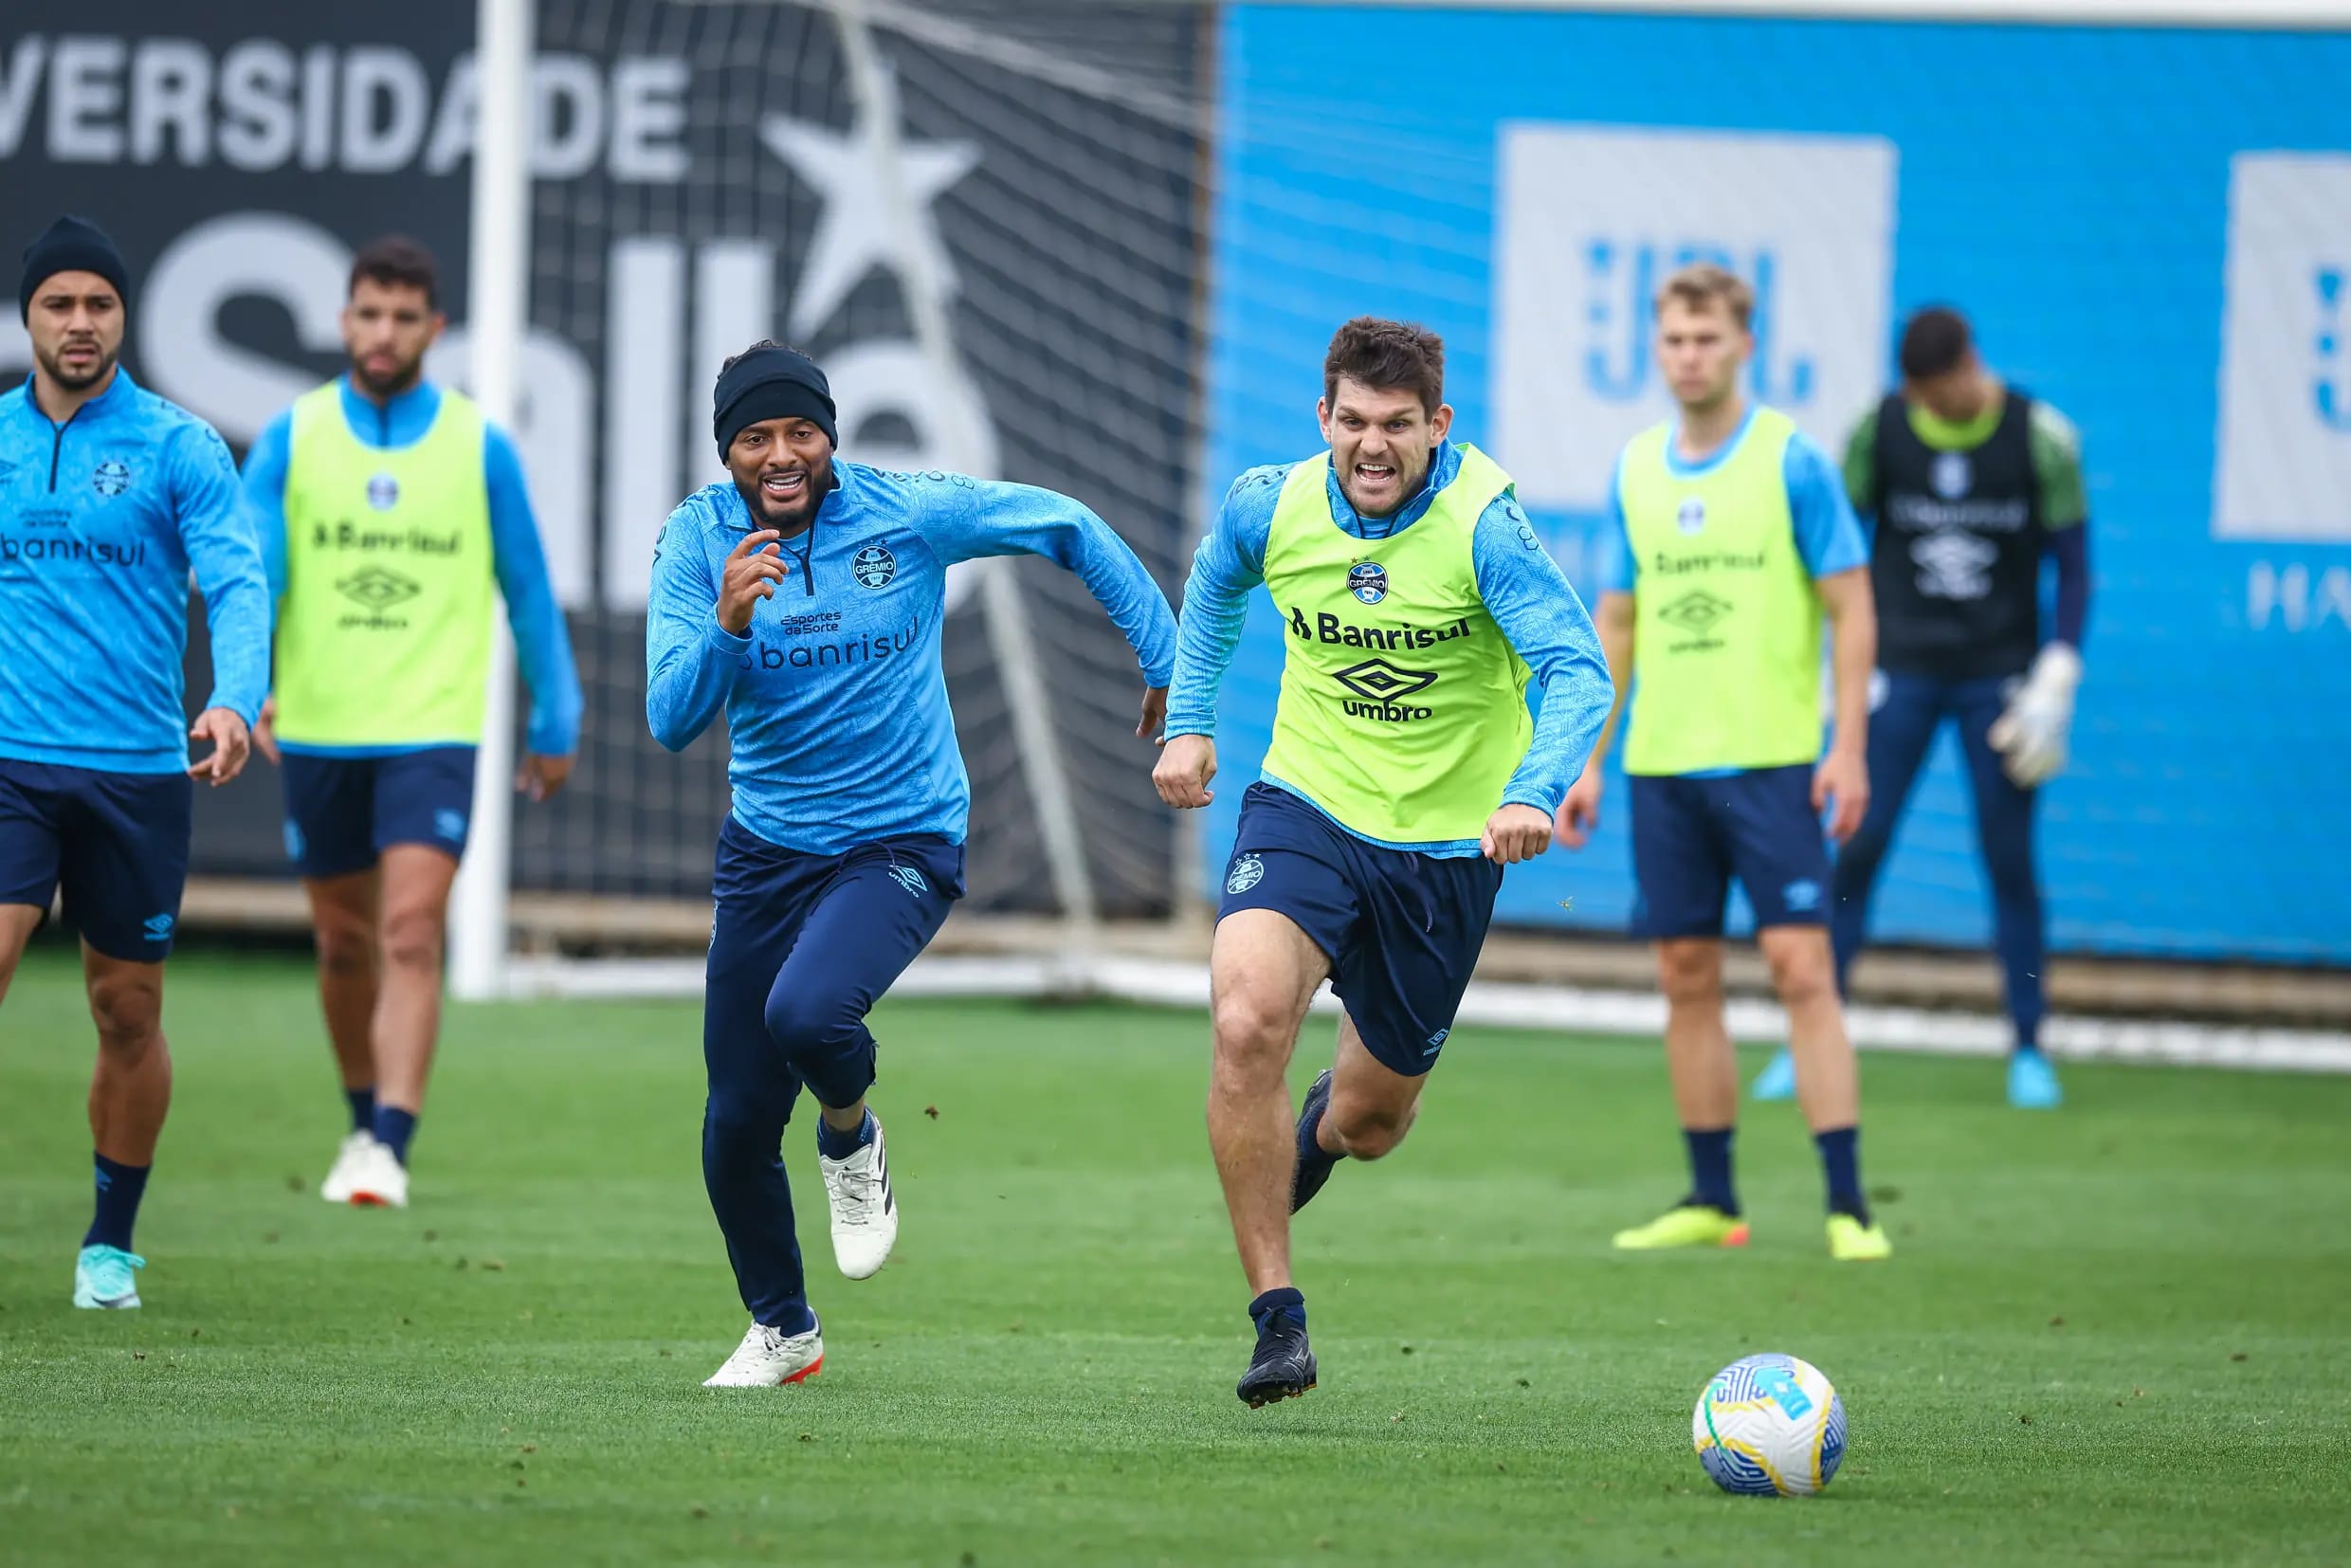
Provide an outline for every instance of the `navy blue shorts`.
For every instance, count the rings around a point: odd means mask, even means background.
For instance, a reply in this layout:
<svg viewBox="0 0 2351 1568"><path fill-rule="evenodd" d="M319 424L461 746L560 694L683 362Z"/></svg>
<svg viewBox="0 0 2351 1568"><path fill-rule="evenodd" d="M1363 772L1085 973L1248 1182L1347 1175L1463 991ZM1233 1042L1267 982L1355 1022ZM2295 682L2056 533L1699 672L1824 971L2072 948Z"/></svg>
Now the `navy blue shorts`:
<svg viewBox="0 0 2351 1568"><path fill-rule="evenodd" d="M1830 865L1825 832L1811 799L1813 766L1799 764L1715 777L1630 775L1632 847L1637 898L1632 925L1636 934L1658 939L1722 936L1730 882L1735 876L1746 893L1758 927L1826 923Z"/></svg>
<svg viewBox="0 0 2351 1568"><path fill-rule="evenodd" d="M1487 931L1504 869L1483 855L1442 857L1379 847L1347 833L1311 804L1277 787L1257 783L1245 795L1218 918L1245 909L1270 909L1292 920L1330 958L1332 984L1369 1051L1385 1066L1405 1077L1425 1074L1433 1065L1448 1036Z"/></svg>
<svg viewBox="0 0 2351 1568"><path fill-rule="evenodd" d="M191 832L192 781L184 774L128 774L0 758L0 903L32 904L46 911L62 884L65 918L92 949L112 959L158 964L169 955L187 875Z"/></svg>
<svg viewBox="0 0 2351 1568"><path fill-rule="evenodd" d="M282 765L286 804L285 840L288 855L305 878L328 878L372 869L385 849L394 845L422 845L462 859L473 800L477 750L469 746L447 746L393 755L364 757L284 753Z"/></svg>

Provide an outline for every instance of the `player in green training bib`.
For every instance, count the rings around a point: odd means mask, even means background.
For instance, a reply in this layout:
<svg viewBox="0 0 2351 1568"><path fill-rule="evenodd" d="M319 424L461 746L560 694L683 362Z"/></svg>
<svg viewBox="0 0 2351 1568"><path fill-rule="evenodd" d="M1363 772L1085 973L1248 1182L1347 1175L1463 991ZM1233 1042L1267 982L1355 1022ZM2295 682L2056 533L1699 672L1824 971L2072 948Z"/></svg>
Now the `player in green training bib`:
<svg viewBox="0 0 2351 1568"><path fill-rule="evenodd" d="M1690 1194L1657 1221L1617 1234L1619 1249L1743 1245L1748 1235L1732 1182L1731 1143L1738 1099L1737 1065L1723 1019L1722 942L1730 881L1742 885L1789 1024L1799 1095L1827 1175L1830 1251L1840 1260L1885 1257L1889 1245L1870 1219L1859 1174L1857 1069L1835 984L1827 929L1830 868L1818 812L1833 805L1832 834L1841 842L1854 831L1868 802L1864 749L1875 631L1865 544L1832 462L1781 412L1746 404L1739 384L1753 351L1751 290L1722 267L1698 264L1668 278L1656 301L1656 352L1680 415L1635 437L1622 452L1612 490L1613 561L1605 569L1598 627L1619 691L1631 684L1631 732L1626 749L1639 931L1652 939L1668 1007L1667 1059L1693 1173ZM1558 816L1561 842L1579 848L1597 821L1607 731ZM1823 759L1819 704L1823 611L1834 629L1835 742Z"/></svg>
<svg viewBox="0 0 2351 1568"><path fill-rule="evenodd" d="M319 996L353 1120L319 1194L334 1204L407 1206L410 1141L421 1112L439 1021L447 907L471 816L498 598L502 594L532 705L518 788L545 800L563 786L575 749L583 702L515 447L465 396L424 379L424 355L443 329L432 258L414 243L392 237L363 247L355 259L342 322L350 373L305 394L264 430L248 454L244 480L277 601L275 690L255 738L283 774L287 848L308 894L319 963Z"/></svg>
<svg viewBox="0 0 2351 1568"><path fill-rule="evenodd" d="M1252 1301L1258 1347L1236 1393L1253 1407L1307 1391L1317 1376L1289 1260L1289 1215L1312 1197L1341 1158L1380 1158L1402 1140L1471 975L1505 867L1547 848L1551 816L1592 745L1613 697L1591 621L1517 505L1508 475L1476 447L1449 442L1440 339L1416 326L1359 317L1340 328L1327 352L1319 418L1329 452L1248 471L1234 483L1194 560L1183 607L1157 789L1169 805L1196 809L1212 798L1216 691L1240 638L1248 593L1262 583L1282 618L1285 664L1270 751L1241 809L1212 957L1215 1042L1209 1128ZM1326 977L1345 1006L1334 1066L1316 1079L1294 1121L1284 1077L1310 1000ZM1529 718L1529 683L1542 688L1540 717Z"/></svg>

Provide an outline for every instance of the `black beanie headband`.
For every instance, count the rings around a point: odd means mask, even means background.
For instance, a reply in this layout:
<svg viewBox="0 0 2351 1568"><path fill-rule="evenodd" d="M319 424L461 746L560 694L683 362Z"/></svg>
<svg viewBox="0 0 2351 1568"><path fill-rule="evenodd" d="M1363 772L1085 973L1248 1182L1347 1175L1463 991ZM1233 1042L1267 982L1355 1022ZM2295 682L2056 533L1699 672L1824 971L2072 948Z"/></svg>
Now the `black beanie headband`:
<svg viewBox="0 0 2351 1568"><path fill-rule="evenodd" d="M738 432L751 425L776 418L804 418L814 424L833 446L837 447L836 410L825 374L811 359L795 351L772 344L749 349L720 374L714 392L713 433L722 461Z"/></svg>

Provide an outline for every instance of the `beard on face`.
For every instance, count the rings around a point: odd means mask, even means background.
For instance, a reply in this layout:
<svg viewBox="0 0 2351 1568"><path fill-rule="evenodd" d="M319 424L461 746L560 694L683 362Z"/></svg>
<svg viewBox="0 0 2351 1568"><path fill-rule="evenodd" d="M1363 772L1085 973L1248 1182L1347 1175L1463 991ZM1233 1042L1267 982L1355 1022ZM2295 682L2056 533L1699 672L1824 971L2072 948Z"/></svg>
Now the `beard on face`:
<svg viewBox="0 0 2351 1568"><path fill-rule="evenodd" d="M818 465L766 463L747 483L738 475L737 486L757 526L791 536L811 523L825 493L832 486L829 459ZM797 472L806 475L800 495L796 499L779 500L769 496L762 485L769 476Z"/></svg>
<svg viewBox="0 0 2351 1568"><path fill-rule="evenodd" d="M353 378L362 392L375 398L388 398L408 391L421 379L422 360L420 356L404 362L396 361L392 370L381 374L371 373L364 361L354 360L352 364Z"/></svg>
<svg viewBox="0 0 2351 1568"><path fill-rule="evenodd" d="M58 387L68 392L81 392L103 380L118 361L118 349L110 352L99 346L87 371L70 372L63 361L66 347L84 348L97 346L93 340L79 340L61 345L55 355L38 355L42 369Z"/></svg>

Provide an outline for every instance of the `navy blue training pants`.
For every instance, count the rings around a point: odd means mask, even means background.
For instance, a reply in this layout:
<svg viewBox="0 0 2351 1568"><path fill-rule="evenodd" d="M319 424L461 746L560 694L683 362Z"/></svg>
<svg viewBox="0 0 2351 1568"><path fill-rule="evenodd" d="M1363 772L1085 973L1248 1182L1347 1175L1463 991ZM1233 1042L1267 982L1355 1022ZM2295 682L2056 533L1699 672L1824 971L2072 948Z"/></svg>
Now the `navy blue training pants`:
<svg viewBox="0 0 2351 1568"><path fill-rule="evenodd" d="M714 878L715 916L706 971L704 1052L708 1082L702 1149L706 1186L745 1304L756 1321L797 1334L812 1325L779 1144L802 1085L825 1106L854 1106L874 1080L876 1043L865 1021L867 1012L935 935L963 889L963 848L932 835L895 840L831 856L799 853L762 841L730 817L720 834Z"/></svg>

